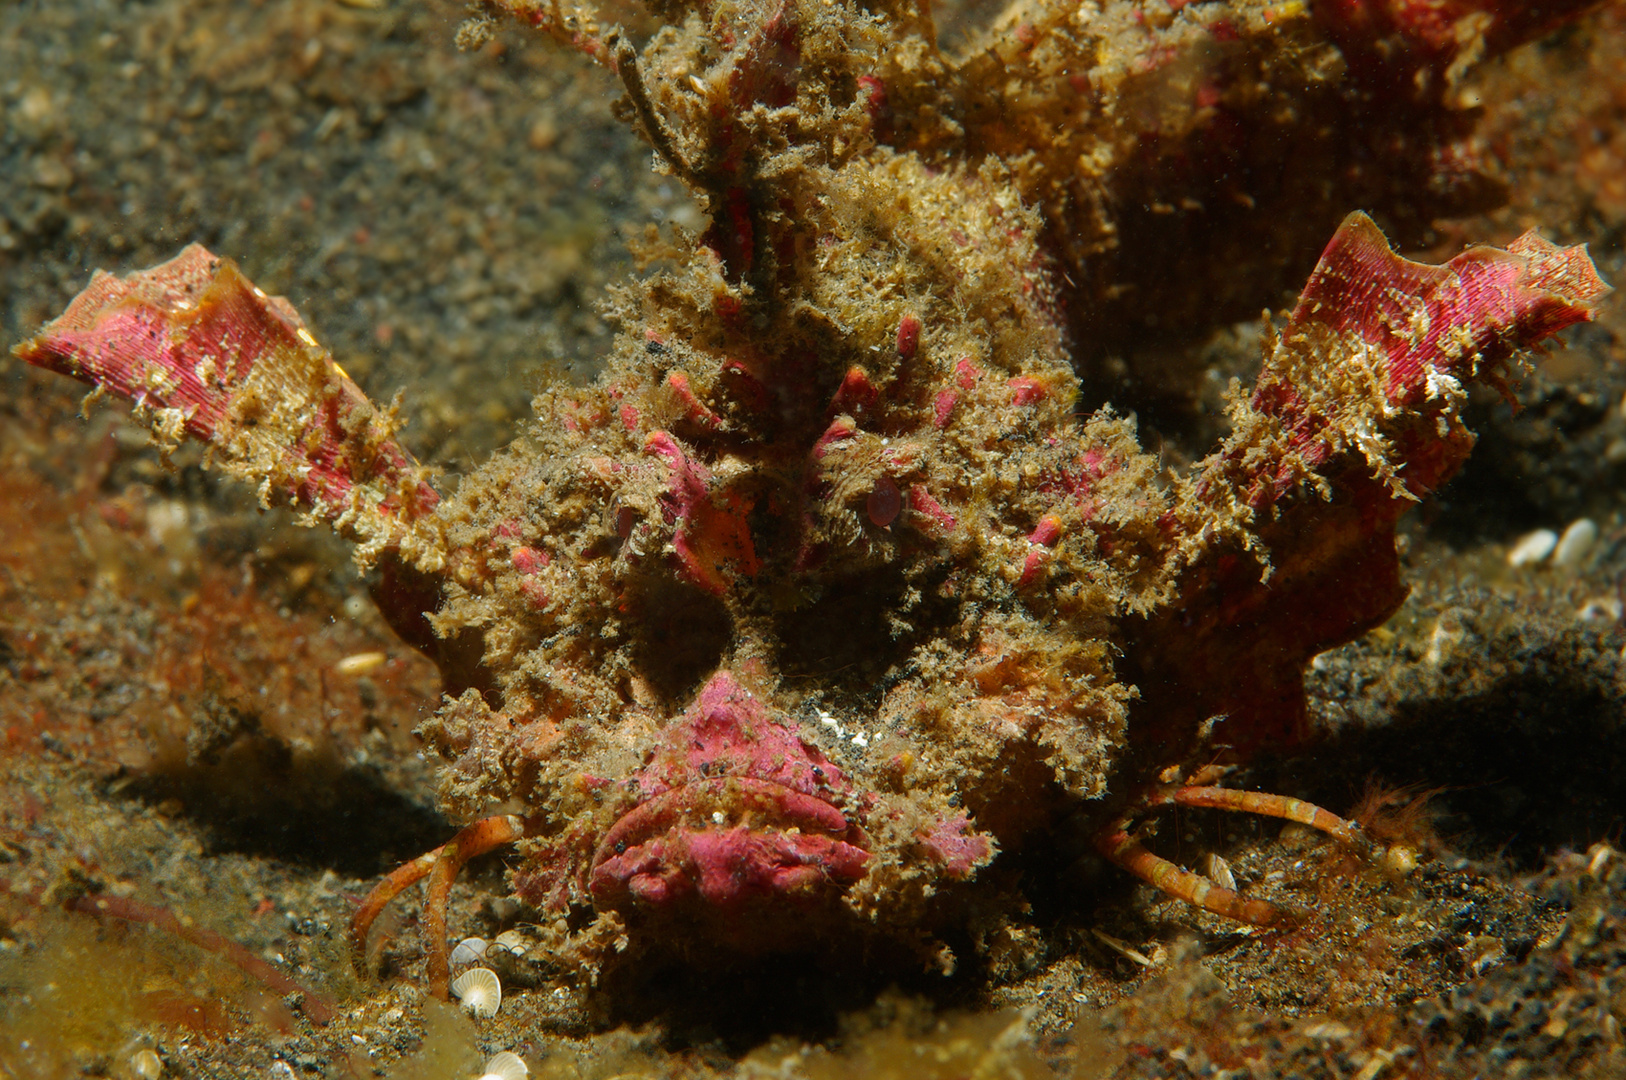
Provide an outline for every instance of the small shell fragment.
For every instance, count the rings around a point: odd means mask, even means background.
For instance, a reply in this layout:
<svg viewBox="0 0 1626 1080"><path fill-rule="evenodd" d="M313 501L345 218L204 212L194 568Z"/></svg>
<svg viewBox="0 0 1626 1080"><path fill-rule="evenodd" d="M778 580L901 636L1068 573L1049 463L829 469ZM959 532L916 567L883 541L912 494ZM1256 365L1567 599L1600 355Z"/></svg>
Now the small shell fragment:
<svg viewBox="0 0 1626 1080"><path fill-rule="evenodd" d="M524 1080L528 1075L528 1067L521 1058L509 1051L502 1051L490 1058L484 1066L484 1074L479 1080Z"/></svg>
<svg viewBox="0 0 1626 1080"><path fill-rule="evenodd" d="M511 929L499 933L492 943L493 947L504 949L514 955L522 956L529 951L532 943L522 932L516 929Z"/></svg>
<svg viewBox="0 0 1626 1080"><path fill-rule="evenodd" d="M1508 551L1507 560L1509 566L1515 568L1536 565L1545 560L1559 543L1558 535L1550 529L1538 529L1521 536Z"/></svg>
<svg viewBox="0 0 1626 1080"><path fill-rule="evenodd" d="M161 1060L155 1052L149 1048L143 1048L135 1052L129 1059L130 1072L141 1080L156 1080L163 1073L163 1065Z"/></svg>
<svg viewBox="0 0 1626 1080"><path fill-rule="evenodd" d="M1381 862L1385 870L1396 876L1403 877L1415 870L1418 864L1418 856L1416 850L1406 844L1395 844L1384 851Z"/></svg>
<svg viewBox="0 0 1626 1080"><path fill-rule="evenodd" d="M1476 976L1480 974L1487 968L1504 961L1507 957L1504 945L1500 939L1491 935L1481 935L1473 938L1458 950L1467 968Z"/></svg>
<svg viewBox="0 0 1626 1080"><path fill-rule="evenodd" d="M1602 596L1587 600L1577 611L1577 619L1582 622L1603 623L1610 624L1619 622L1626 611L1626 607L1618 597Z"/></svg>
<svg viewBox="0 0 1626 1080"><path fill-rule="evenodd" d="M1598 536L1598 527L1594 521L1588 518L1581 518L1570 524L1558 541L1552 553L1552 562L1554 566L1565 568L1575 568L1579 566L1591 549Z"/></svg>
<svg viewBox="0 0 1626 1080"><path fill-rule="evenodd" d="M1236 883L1227 860L1217 854L1208 853L1204 861L1204 875L1215 885L1232 891L1236 891Z"/></svg>
<svg viewBox="0 0 1626 1080"><path fill-rule="evenodd" d="M1349 1038L1354 1034L1353 1030L1339 1022L1330 1020L1326 1020L1314 1024L1304 1029L1303 1034L1312 1039L1324 1041L1339 1041Z"/></svg>
<svg viewBox="0 0 1626 1080"><path fill-rule="evenodd" d="M1453 607L1443 610L1436 620L1424 658L1425 663L1438 668L1452 658L1470 634L1464 618L1465 612L1463 608Z"/></svg>
<svg viewBox="0 0 1626 1080"><path fill-rule="evenodd" d="M1145 967L1154 967L1156 962L1121 939L1112 936L1098 929L1092 929L1092 934L1110 949L1139 965Z"/></svg>
<svg viewBox="0 0 1626 1080"><path fill-rule="evenodd" d="M372 672L385 664L388 658L386 653L379 651L371 651L349 655L336 662L334 666L337 673L343 675L356 676Z"/></svg>
<svg viewBox="0 0 1626 1080"><path fill-rule="evenodd" d="M489 1018L498 1012L502 999L501 985L496 973L489 968L477 967L466 970L453 979L450 985L451 992L458 998L463 1007L476 1017Z"/></svg>
<svg viewBox="0 0 1626 1080"><path fill-rule="evenodd" d="M488 945L486 941L478 937L468 937L459 942L454 948L450 956L450 962L454 965L467 965L484 958L488 950Z"/></svg>

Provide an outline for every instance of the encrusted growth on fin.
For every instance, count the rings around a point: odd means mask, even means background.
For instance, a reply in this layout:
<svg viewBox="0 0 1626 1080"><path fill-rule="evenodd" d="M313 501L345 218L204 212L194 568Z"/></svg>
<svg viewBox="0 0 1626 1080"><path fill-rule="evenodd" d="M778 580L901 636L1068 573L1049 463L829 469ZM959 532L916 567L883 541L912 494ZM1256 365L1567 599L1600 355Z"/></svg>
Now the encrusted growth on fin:
<svg viewBox="0 0 1626 1080"><path fill-rule="evenodd" d="M1391 616L1405 596L1395 549L1395 525L1403 512L1444 483L1463 464L1475 440L1459 413L1470 381L1501 387L1516 356L1569 325L1592 318L1595 303L1607 290L1581 247L1561 248L1529 233L1504 250L1477 246L1436 267L1397 256L1368 216L1352 213L1329 243L1283 331L1267 341L1264 368L1251 394L1232 388L1233 435L1198 467L1181 514L1190 564L1177 590L1188 601L1153 617L1132 647L1157 737L1179 741L1207 716L1226 715L1218 738L1242 754L1259 747L1290 748L1306 736L1301 668L1314 654L1352 639Z"/></svg>
<svg viewBox="0 0 1626 1080"><path fill-rule="evenodd" d="M1608 292L1582 247L1560 248L1530 231L1504 249L1476 245L1443 265L1420 264L1396 255L1369 216L1352 213L1328 244L1284 328L1268 342L1264 368L1250 396L1233 393L1231 412L1235 434L1201 472L1199 490L1217 498L1227 488L1245 514L1269 509L1305 482L1328 494L1326 466L1342 455L1356 454L1397 499L1416 501L1453 474L1471 443L1458 415L1470 381L1504 388L1508 367L1519 353L1572 324L1592 318L1595 301Z"/></svg>
<svg viewBox="0 0 1626 1080"><path fill-rule="evenodd" d="M289 502L357 542L357 561L369 565L385 548L397 548L406 562L432 572L444 563L444 546L431 514L440 500L426 473L394 437L399 426L394 409L378 410L313 337L290 303L255 288L232 263L193 243L166 264L120 277L99 271L62 315L13 351L22 359L73 377L133 404L161 447L171 451L187 436L209 444L214 462L232 475L256 485L262 505Z"/></svg>

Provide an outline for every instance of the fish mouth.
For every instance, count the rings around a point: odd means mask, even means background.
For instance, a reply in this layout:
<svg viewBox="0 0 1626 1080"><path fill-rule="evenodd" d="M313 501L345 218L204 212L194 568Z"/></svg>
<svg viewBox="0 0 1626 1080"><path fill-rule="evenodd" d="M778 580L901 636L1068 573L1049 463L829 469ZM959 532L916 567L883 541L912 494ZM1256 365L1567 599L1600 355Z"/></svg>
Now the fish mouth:
<svg viewBox="0 0 1626 1080"><path fill-rule="evenodd" d="M782 900L806 903L839 892L863 877L871 860L867 837L840 809L824 799L774 781L745 777L722 777L682 784L642 803L618 819L596 847L589 873L589 889L596 907L621 911L694 906L725 914Z"/></svg>

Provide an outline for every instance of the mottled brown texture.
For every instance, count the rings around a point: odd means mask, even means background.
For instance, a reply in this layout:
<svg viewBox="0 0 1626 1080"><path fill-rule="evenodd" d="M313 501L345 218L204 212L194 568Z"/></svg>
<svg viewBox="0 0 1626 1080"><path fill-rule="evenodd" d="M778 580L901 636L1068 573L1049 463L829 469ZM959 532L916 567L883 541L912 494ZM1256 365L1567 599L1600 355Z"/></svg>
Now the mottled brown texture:
<svg viewBox="0 0 1626 1080"><path fill-rule="evenodd" d="M411 527L440 501L424 472L394 438L398 422L390 411L376 409L312 335L286 299L267 296L244 278L236 266L193 244L164 265L122 279L99 272L65 313L13 351L17 357L88 383L97 392L133 402L167 453L189 436L208 445L214 463L230 475L255 483L263 506L288 502L358 543L357 558L366 566L389 548L432 569L441 545L435 535L413 536Z"/></svg>

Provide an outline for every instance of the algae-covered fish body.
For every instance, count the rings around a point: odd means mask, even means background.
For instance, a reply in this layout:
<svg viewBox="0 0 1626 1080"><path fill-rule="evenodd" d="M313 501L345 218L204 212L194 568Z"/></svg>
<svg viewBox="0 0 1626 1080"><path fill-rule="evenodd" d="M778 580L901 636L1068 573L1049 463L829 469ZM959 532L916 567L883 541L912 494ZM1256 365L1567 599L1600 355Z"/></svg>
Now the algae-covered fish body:
<svg viewBox="0 0 1626 1080"><path fill-rule="evenodd" d="M1396 518L1455 472L1473 442L1460 417L1466 384L1507 379L1518 351L1589 315L1603 287L1583 252L1526 236L1504 250L1477 247L1438 267L1399 259L1367 217L1353 214L1334 234L1291 316L1268 344L1254 392L1232 394L1232 434L1190 470L1167 470L1113 409L1077 415L1080 293L1053 227L1082 213L1076 134L1067 153L1009 142L1015 130L974 107L976 56L958 62L934 52L922 13L819 4L705 5L637 50L576 14L515 2L514 11L616 68L633 118L711 216L705 233L648 242L663 266L614 295L618 348L592 387L548 389L521 437L444 497L289 307L201 248L123 280L103 275L20 354L138 402L163 440L204 439L218 464L356 539L391 624L441 665L449 696L421 733L445 759L441 803L468 828L383 881L357 915L357 939L398 892L426 876L431 981L445 993L447 894L466 859L503 843L519 845L512 887L540 912L546 950L565 967L591 969L652 950L781 950L842 936L894 941L947 966L939 935L981 890L1022 902L988 867L1065 812L1089 811L1099 851L1169 892L1231 917L1269 925L1285 913L1184 872L1138 844L1134 816L1168 800L1288 816L1358 844L1351 825L1313 806L1157 778L1214 744L1239 757L1304 739L1303 664L1387 618L1404 596L1393 544ZM1085 91L1052 78L1070 55L1105 63L1132 31L1091 38L1057 13L1025 25L1030 44L1005 58L1036 94ZM1210 5L1163 27L1173 57L1114 85L1207 56L1226 11L1249 47L1267 48L1252 7Z"/></svg>

